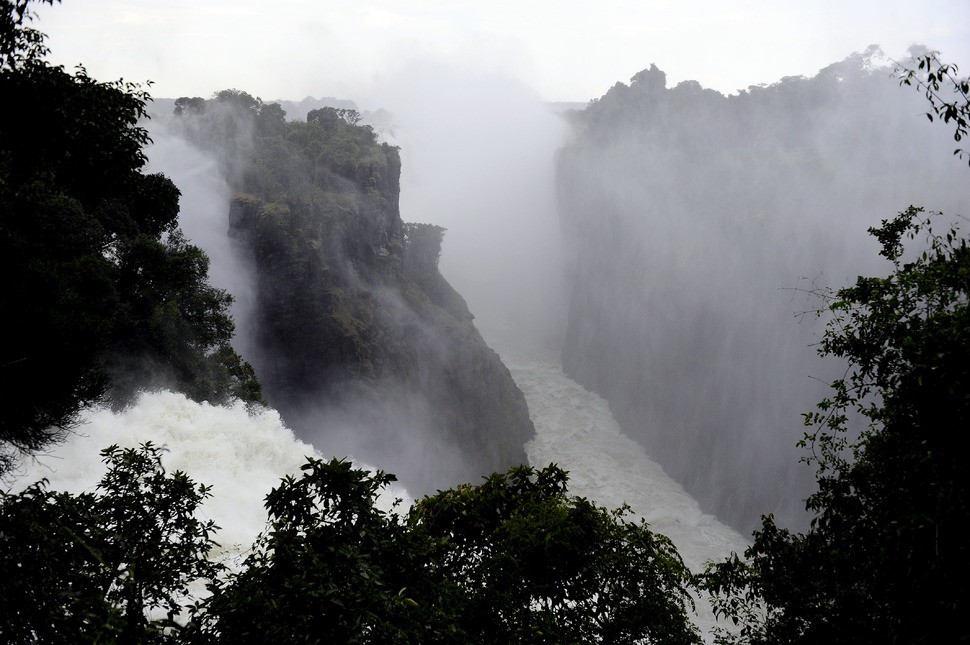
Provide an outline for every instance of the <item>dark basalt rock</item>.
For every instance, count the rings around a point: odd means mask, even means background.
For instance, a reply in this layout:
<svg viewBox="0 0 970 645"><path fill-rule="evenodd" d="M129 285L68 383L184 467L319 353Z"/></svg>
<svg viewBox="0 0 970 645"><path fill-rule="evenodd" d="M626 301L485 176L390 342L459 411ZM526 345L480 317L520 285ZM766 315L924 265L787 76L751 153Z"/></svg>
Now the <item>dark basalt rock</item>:
<svg viewBox="0 0 970 645"><path fill-rule="evenodd" d="M231 234L242 253L251 260L256 280L255 354L252 358L269 403L279 410L287 423L326 454L350 454L399 475L414 494L444 487L527 461L522 445L535 434L524 398L497 354L484 343L462 298L436 269L444 229L435 226L403 224L398 209L400 161L397 149L372 142L338 163L317 162L307 189L266 196L237 192L230 209Z"/></svg>

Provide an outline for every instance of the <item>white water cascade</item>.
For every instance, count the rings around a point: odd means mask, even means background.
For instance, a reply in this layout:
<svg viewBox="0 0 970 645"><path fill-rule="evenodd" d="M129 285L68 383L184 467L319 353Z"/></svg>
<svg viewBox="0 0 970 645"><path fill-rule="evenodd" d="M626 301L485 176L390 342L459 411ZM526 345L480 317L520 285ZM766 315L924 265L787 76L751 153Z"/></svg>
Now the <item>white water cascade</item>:
<svg viewBox="0 0 970 645"><path fill-rule="evenodd" d="M569 492L611 509L627 504L633 513L626 521L646 520L652 531L665 535L673 541L685 563L694 572L702 572L707 562L722 560L733 552L742 553L748 544L741 535L712 516L702 512L696 501L655 462L650 459L643 447L622 433L610 411L608 402L565 376L555 355L547 352L517 348L513 350L498 350L526 398L536 430L536 438L525 445L531 466L543 467L553 463L569 472ZM716 621L706 599L696 598L695 622L708 639Z"/></svg>
<svg viewBox="0 0 970 645"><path fill-rule="evenodd" d="M242 403L224 407L195 403L181 395L164 391L142 394L135 404L120 412L98 407L83 414L83 424L69 441L27 462L11 490L17 491L44 477L51 489L76 493L92 491L105 472L98 452L112 443L131 448L148 441L167 449L162 462L168 470L182 470L198 482L212 486L212 496L203 507L203 514L221 527L216 537L223 550L214 556L238 563L265 524L264 497L285 474L297 474L307 455L330 458L327 446L312 446L296 439L274 410L248 411ZM653 531L669 536L692 571L701 571L706 563L744 550L746 542L739 534L701 511L697 503L650 458L639 444L622 434L604 399L582 388L562 374L556 350L538 350L535 345L550 341L516 323L502 335L521 339L518 344L489 341L498 350L526 398L537 437L526 445L527 456L535 468L556 463L570 473L569 491L613 510L626 503L633 510L627 521L646 520ZM151 150L152 170L168 173L182 190L182 223L191 241L203 247L213 260L213 284L227 289L236 297L235 320L244 321L252 300L247 271L234 260L226 235L229 190L215 163L199 150L167 135L162 126L153 132L158 142ZM696 623L708 638L715 621L705 600L698 598ZM378 502L386 510L396 498L403 498L402 510L412 502L404 488L392 487ZM246 354L247 331L244 324L236 338L237 348ZM532 307L559 311L543 299ZM551 179L534 189L551 190ZM521 338L534 339L522 346ZM531 299L520 295L515 302Z"/></svg>
<svg viewBox="0 0 970 645"><path fill-rule="evenodd" d="M180 394L164 391L142 394L135 404L121 412L96 407L84 414L83 424L67 442L30 460L14 484L14 492L44 477L51 489L77 493L93 490L105 471L98 452L112 443L131 448L148 441L165 448L163 463L168 470L182 470L198 482L212 485L212 496L203 507L203 514L221 527L216 537L223 550L215 556L237 563L266 523L263 498L285 474L296 474L306 455L328 457L324 446L319 450L296 439L274 410L262 409L250 413L242 403L224 407L195 403ZM565 377L553 355L519 349L501 354L526 397L537 436L525 446L532 465L540 468L554 462L570 473L570 494L586 497L611 510L627 503L633 511L630 521L646 520L654 531L669 536L692 571L701 571L706 563L743 550L747 544L739 534L701 511L695 501L644 453L644 449L620 432L606 401ZM707 635L715 621L705 601L698 598L696 623ZM396 498L402 498L404 510L412 502L404 489L394 486L379 502L387 510Z"/></svg>
<svg viewBox="0 0 970 645"><path fill-rule="evenodd" d="M655 462L650 459L643 447L622 433L610 411L608 402L565 376L558 365L548 360L511 357L505 361L527 399L537 436L525 446L531 464L539 468L554 462L570 473L570 492L612 509L627 503L636 516L645 519L655 531L668 536L674 541L686 563L694 571L701 570L708 561L719 559L732 551L741 552L748 545L741 535L712 516L702 512L696 501Z"/></svg>
<svg viewBox="0 0 970 645"><path fill-rule="evenodd" d="M212 497L201 507L204 518L213 520L220 529L215 538L222 548L215 556L237 564L266 524L266 516L263 499L287 474L297 475L307 456L330 458L323 452L295 438L275 410L259 408L250 413L242 402L223 407L193 402L183 395L166 391L141 394L135 404L118 413L100 406L84 413L82 423L68 441L32 458L14 483L13 492L43 478L48 480L50 489L73 493L92 492L106 471L99 454L104 447L115 444L123 448L133 448L149 441L165 450L161 463L168 471L181 470L197 482L211 486ZM396 498L401 498L403 510L409 507L411 500L403 488L394 485L379 500L379 506L388 511ZM356 464L366 470L375 470L370 465Z"/></svg>

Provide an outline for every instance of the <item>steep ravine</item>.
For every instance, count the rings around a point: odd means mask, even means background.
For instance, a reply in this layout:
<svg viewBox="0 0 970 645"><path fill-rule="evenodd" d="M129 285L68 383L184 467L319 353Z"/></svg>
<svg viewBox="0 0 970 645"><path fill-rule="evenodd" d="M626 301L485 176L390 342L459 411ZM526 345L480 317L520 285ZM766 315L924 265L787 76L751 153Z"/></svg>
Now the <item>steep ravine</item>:
<svg viewBox="0 0 970 645"><path fill-rule="evenodd" d="M401 162L398 149L380 141L373 128L358 123L359 115L349 108L323 107L309 111L306 121L288 121L278 104L266 104L243 92L228 90L207 101L178 99L182 110L155 139L176 138L204 151L226 182L220 240L210 241L217 268L233 267L225 286L240 296L236 309L237 345L254 366L267 401L300 438L333 454L350 454L398 475L413 493L428 493L527 461L522 446L534 433L524 398L496 353L483 340L463 299L437 271L444 228L402 222L399 205Z"/></svg>

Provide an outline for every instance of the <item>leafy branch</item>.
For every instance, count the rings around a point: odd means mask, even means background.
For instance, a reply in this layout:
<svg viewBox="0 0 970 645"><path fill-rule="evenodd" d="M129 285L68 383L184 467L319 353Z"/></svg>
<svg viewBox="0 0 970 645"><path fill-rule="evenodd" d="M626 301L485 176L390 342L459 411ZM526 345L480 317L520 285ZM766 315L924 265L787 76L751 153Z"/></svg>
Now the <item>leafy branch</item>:
<svg viewBox="0 0 970 645"><path fill-rule="evenodd" d="M913 86L921 90L930 104L930 110L925 113L930 122L938 119L955 127L954 140L959 143L968 135L970 108L970 78L960 77L957 65L940 62L938 51L930 51L922 54L916 58L916 69L897 62L895 68L895 72L899 79L900 85ZM964 148L956 148L953 154L961 158L967 156L970 165L970 156Z"/></svg>

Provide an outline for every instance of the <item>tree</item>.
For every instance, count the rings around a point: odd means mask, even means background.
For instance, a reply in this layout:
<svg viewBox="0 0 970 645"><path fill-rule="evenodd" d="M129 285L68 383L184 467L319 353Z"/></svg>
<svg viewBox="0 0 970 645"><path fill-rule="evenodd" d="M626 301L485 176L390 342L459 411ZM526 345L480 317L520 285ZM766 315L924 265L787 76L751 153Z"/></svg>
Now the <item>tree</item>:
<svg viewBox="0 0 970 645"><path fill-rule="evenodd" d="M215 585L193 636L201 642L518 643L697 643L700 639L686 616L688 573L669 540L651 533L645 525L623 522L624 510L609 512L583 499L566 497L567 474L554 466L541 470L522 467L491 476L480 486L464 485L421 500L405 518L375 508L376 495L394 476L354 469L347 462L309 459L299 480L288 476L266 499L270 523L239 574Z"/></svg>
<svg viewBox="0 0 970 645"><path fill-rule="evenodd" d="M47 52L46 48L43 43L44 38L43 34L27 25L32 19L32 14L28 11L29 0L4 0L0 9L0 69L12 69L43 57ZM51 6L55 0L40 0Z"/></svg>
<svg viewBox="0 0 970 645"><path fill-rule="evenodd" d="M970 641L965 618L970 597L970 545L964 529L970 519L970 476L963 462L970 444L966 430L970 425L970 250L966 236L954 225L939 235L933 225L942 215L927 216L923 209L912 207L871 230L894 269L886 278L859 277L855 284L832 293L825 312L830 318L819 353L848 360L847 375L833 383L832 395L806 416L806 425L813 428L802 441L817 469L818 491L807 500L807 508L815 514L810 532L798 535L777 527L769 515L742 560L736 556L709 569L705 583L716 599L720 612L742 624L738 642L765 643L818 642L834 643L885 642L924 643ZM931 54L919 64L931 77L919 83L934 95L948 78L964 100L935 111L944 116L951 107L958 141L970 114L966 101L966 82L955 78ZM913 240L925 240L925 249L909 249Z"/></svg>
<svg viewBox="0 0 970 645"><path fill-rule="evenodd" d="M0 640L6 643L49 642L172 642L181 628L175 620L190 597L189 584L215 579L222 567L206 558L213 545L214 523L196 518L199 506L209 495L209 487L197 485L182 472L166 473L161 464L161 450L149 443L137 449L121 449L114 445L101 452L108 469L95 492L78 495L50 492L41 481L17 495L0 494L0 588Z"/></svg>
<svg viewBox="0 0 970 645"><path fill-rule="evenodd" d="M404 265L406 273L421 284L426 284L434 279L438 275L438 265L441 254L441 247L446 229L437 225L425 223L405 223L403 239L404 247Z"/></svg>
<svg viewBox="0 0 970 645"><path fill-rule="evenodd" d="M461 642L459 638L447 638L448 624L433 601L436 591L425 566L425 549L395 513L380 510L375 503L380 490L396 479L393 475L363 471L344 461L308 459L300 478L287 477L265 498L269 516L267 532L260 536L239 573L213 586L213 596L205 602L201 619L193 628L193 637L200 642L251 643L280 642L347 643Z"/></svg>
<svg viewBox="0 0 970 645"><path fill-rule="evenodd" d="M174 115L181 116L184 114L203 114L205 110L206 100L200 97L181 97L175 100Z"/></svg>
<svg viewBox="0 0 970 645"><path fill-rule="evenodd" d="M316 123L328 130L332 130L342 124L356 126L361 119L360 113L356 110L348 108L338 108L326 106L322 108L311 110L308 114L306 120L309 123Z"/></svg>
<svg viewBox="0 0 970 645"><path fill-rule="evenodd" d="M929 51L915 52L915 68L899 63L895 69L901 85L914 86L923 91L932 109L925 114L931 122L937 118L954 127L954 140L959 144L970 132L970 79L958 77L959 70L956 65L941 62L937 52ZM961 148L956 148L953 153L962 159L967 152Z"/></svg>
<svg viewBox="0 0 970 645"><path fill-rule="evenodd" d="M233 106L237 109L251 112L255 115L261 110L263 103L261 99L253 96L246 92L234 88L219 91L215 93L213 98L215 102Z"/></svg>
<svg viewBox="0 0 970 645"><path fill-rule="evenodd" d="M148 94L137 85L122 82L102 83L91 78L81 66L72 75L44 61L43 35L27 26L30 18L27 1L2 3L0 88L5 98L0 107L0 266L8 286L0 305L11 341L0 352L0 404L5 412L0 423L0 472L6 470L17 452L31 452L63 436L75 423L80 410L110 393L122 405L139 386L162 385L184 389L190 396L218 401L237 394L260 400L253 372L231 351L232 322L228 315L229 295L206 284L207 258L178 233L178 190L167 177L143 173L147 132L136 124L144 117ZM152 367L152 382L145 383L142 358Z"/></svg>
<svg viewBox="0 0 970 645"><path fill-rule="evenodd" d="M447 614L452 615L467 643L697 643L701 641L686 612L690 575L669 539L651 532L644 521L637 524L624 521L628 508L609 511L583 498L567 496L567 473L554 466L539 470L520 465L503 474L493 474L478 486L464 485L418 501L408 520L414 530L431 538L431 570L447 582L436 591Z"/></svg>

